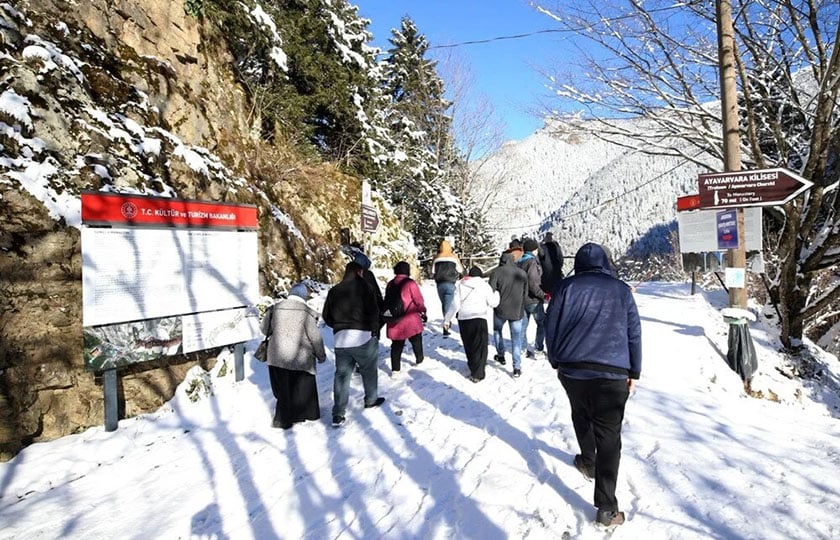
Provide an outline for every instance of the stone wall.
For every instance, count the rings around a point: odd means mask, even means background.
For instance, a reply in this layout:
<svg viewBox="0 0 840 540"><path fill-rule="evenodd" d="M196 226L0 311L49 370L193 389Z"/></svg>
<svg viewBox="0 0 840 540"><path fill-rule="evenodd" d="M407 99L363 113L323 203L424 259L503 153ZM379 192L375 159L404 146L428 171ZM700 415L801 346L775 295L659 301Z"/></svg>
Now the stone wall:
<svg viewBox="0 0 840 540"><path fill-rule="evenodd" d="M261 287L266 295L285 282L305 277L330 282L343 264L337 233L342 226L358 231L359 181L325 165L283 166L283 176L271 174L257 179L248 176L255 153L264 152L270 165L277 168L278 153L250 136L249 107L244 93L234 80L223 41L184 12L182 2L90 0L71 3L55 0L34 0L0 6L0 70L3 86L28 101L28 119L1 117L0 146L0 352L0 459L7 459L29 443L52 439L104 423L104 402L101 380L83 368L80 229L52 209L52 200L77 197L83 189L108 189L207 200L249 203L259 205ZM121 418L153 410L169 400L187 371L197 363L208 369L216 351L173 357L121 370L119 383ZM206 158L213 167L203 172L194 170L177 152L184 147ZM158 154L138 152L135 137L157 138L160 148Z"/></svg>

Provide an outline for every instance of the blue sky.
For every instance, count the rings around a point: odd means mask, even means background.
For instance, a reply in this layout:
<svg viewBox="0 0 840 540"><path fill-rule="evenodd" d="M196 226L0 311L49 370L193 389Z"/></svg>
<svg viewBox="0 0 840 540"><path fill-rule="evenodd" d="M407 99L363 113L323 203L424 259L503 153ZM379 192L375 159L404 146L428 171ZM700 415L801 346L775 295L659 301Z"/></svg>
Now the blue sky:
<svg viewBox="0 0 840 540"><path fill-rule="evenodd" d="M543 125L538 115L539 105L549 94L544 77L538 73L537 68L557 65L558 58L562 58L563 34L549 33L517 39L506 39L484 44L467 45L456 48L457 54L471 70L474 78L474 90L483 93L494 105L497 113L506 125L506 139L523 139ZM374 35L374 45L387 48L392 28L399 27L402 16L408 15L433 46L528 33L557 27L552 20L536 11L524 0L349 0L358 6L360 16L372 20L369 29ZM435 56L446 50L432 50Z"/></svg>

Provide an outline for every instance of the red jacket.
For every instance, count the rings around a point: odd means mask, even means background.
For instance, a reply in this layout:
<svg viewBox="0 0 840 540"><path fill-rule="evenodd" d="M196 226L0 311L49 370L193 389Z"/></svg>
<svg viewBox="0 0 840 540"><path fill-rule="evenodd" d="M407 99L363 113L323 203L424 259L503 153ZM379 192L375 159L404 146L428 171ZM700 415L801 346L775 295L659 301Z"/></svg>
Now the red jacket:
<svg viewBox="0 0 840 540"><path fill-rule="evenodd" d="M420 315L426 312L424 300L418 284L407 275L399 274L394 277L388 285L389 287L396 286L401 287L401 295L406 312L405 316L394 322L387 323L386 336L392 340L406 340L423 332L423 322Z"/></svg>

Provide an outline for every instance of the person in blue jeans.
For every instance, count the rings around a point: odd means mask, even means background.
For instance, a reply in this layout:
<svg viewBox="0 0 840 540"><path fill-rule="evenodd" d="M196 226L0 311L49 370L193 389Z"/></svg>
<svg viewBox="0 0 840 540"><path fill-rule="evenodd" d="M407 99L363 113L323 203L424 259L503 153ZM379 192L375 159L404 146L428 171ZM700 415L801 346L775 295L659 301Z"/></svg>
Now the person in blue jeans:
<svg viewBox="0 0 840 540"><path fill-rule="evenodd" d="M522 321L522 349L526 351L526 357L535 358L535 350L542 352L544 347L544 339L545 329L544 325L545 313L543 305L545 294L541 287L542 277L542 267L537 255L539 244L533 239L527 238L523 240L524 253L516 263L527 275L528 288ZM536 334L534 348L528 347L527 332L529 320L533 316L536 326Z"/></svg>
<svg viewBox="0 0 840 540"><path fill-rule="evenodd" d="M505 346L502 334L504 323L508 323L511 336L511 344L513 363L513 376L518 378L521 374L522 322L528 285L527 274L517 266L511 253L506 252L501 255L499 265L490 272L489 283L492 289L499 293L499 303L494 309L494 342L496 349L495 359L501 364L505 365Z"/></svg>
<svg viewBox="0 0 840 540"><path fill-rule="evenodd" d="M378 341L368 333L362 338L368 340L361 345L348 347L335 346L335 360L336 368L334 382L334 403L332 411L334 427L338 427L343 424L349 399L349 390L350 382L356 366L358 365L362 381L365 396L364 407L369 408L379 406L384 402L384 398L378 396ZM337 332L336 342L339 342L341 332Z"/></svg>
<svg viewBox="0 0 840 540"><path fill-rule="evenodd" d="M503 366L506 362L505 357L506 349L503 334L504 326L507 322L510 334L513 372L514 377L521 376L522 326L522 319L511 320L500 317L494 313L494 324L493 328L494 344L496 351L495 359Z"/></svg>
<svg viewBox="0 0 840 540"><path fill-rule="evenodd" d="M441 305L443 314L446 314L454 298L456 282L460 279L464 271L462 264L456 254L455 254L451 245L447 240L443 240L439 246L439 251L432 263L432 271ZM448 336L450 332L447 327L443 331L443 336Z"/></svg>
<svg viewBox="0 0 840 540"><path fill-rule="evenodd" d="M341 282L333 286L328 293L323 307L322 316L325 323L333 329L336 367L333 391L334 405L332 411L332 426L338 427L344 424L349 395L349 387L354 367L358 366L364 389L364 408L379 407L386 400L378 395L378 370L377 366L378 338L380 328L377 295L363 277L364 268L355 262L349 262L345 268L345 273Z"/></svg>

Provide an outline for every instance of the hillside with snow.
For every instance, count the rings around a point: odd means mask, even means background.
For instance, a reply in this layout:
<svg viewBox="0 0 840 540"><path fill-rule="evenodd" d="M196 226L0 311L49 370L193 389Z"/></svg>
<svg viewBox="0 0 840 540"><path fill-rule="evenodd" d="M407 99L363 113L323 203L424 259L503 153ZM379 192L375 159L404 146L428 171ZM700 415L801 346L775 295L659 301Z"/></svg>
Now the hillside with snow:
<svg viewBox="0 0 840 540"><path fill-rule="evenodd" d="M505 246L512 236L541 236L550 230L566 252L571 254L584 242L593 241L609 247L617 258L627 253L638 256L670 251L669 233L676 229L676 197L697 192L697 175L706 170L686 160L646 154L635 148L639 144L628 142L631 148L606 141L588 132L594 127L582 122L571 124L550 124L524 140L508 142L478 168L481 188L477 197L489 199L487 219L499 247ZM645 120L626 120L616 122L629 130L645 130Z"/></svg>

